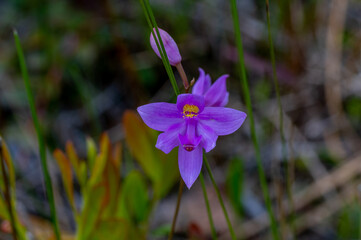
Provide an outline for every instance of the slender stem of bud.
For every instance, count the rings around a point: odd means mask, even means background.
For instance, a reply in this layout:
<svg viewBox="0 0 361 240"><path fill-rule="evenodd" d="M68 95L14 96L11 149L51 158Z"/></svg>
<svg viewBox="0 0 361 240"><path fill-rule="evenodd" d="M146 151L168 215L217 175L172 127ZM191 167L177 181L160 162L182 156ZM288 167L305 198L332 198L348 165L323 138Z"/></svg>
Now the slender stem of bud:
<svg viewBox="0 0 361 240"><path fill-rule="evenodd" d="M181 198L182 196L184 185L184 183L182 179L181 178L179 186L178 197L175 212L173 218L171 230L169 235L168 240L172 240L175 228L175 226L179 210Z"/></svg>
<svg viewBox="0 0 361 240"><path fill-rule="evenodd" d="M176 67L179 73L183 83L185 90L186 93L188 93L190 88L188 80L186 74L182 65L181 62L177 64Z"/></svg>

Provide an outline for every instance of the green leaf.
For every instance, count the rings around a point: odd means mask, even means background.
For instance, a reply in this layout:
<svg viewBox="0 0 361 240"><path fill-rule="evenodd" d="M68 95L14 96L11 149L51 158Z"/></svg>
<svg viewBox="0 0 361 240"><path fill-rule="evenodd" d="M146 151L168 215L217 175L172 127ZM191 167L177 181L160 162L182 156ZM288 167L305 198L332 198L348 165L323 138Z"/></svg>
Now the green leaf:
<svg viewBox="0 0 361 240"><path fill-rule="evenodd" d="M85 240L89 239L90 235L101 215L102 211L104 207L104 201L105 189L104 185L97 185L87 190L84 196L84 203L81 215L80 214L78 225L77 240Z"/></svg>
<svg viewBox="0 0 361 240"><path fill-rule="evenodd" d="M162 170L158 154L155 148L155 140L156 136L154 134L141 120L134 111L129 110L124 113L123 120L123 124L125 131L125 137L126 141L131 153L142 167L144 171L147 175L153 182L157 182L161 180L161 174Z"/></svg>
<svg viewBox="0 0 361 240"><path fill-rule="evenodd" d="M147 188L143 178L141 174L133 169L127 176L122 187L122 191L120 197L120 204L118 213L118 217L123 218L130 220L135 223L139 223L144 221L148 215L149 198L147 192Z"/></svg>
<svg viewBox="0 0 361 240"><path fill-rule="evenodd" d="M109 159L107 161L106 166L103 173L103 178L105 183L107 196L108 199L106 208L103 216L106 218L114 217L118 203L118 198L120 187L120 161L114 159L119 157L118 155L120 152L119 147L116 146L114 152L113 157L109 155Z"/></svg>
<svg viewBox="0 0 361 240"><path fill-rule="evenodd" d="M86 138L87 154L87 159L89 171L92 173L95 162L97 153L97 148L95 143L93 139L89 137Z"/></svg>
<svg viewBox="0 0 361 240"><path fill-rule="evenodd" d="M155 192L158 198L165 196L179 179L178 158L178 151L177 149L173 149L169 154L166 154L159 150L157 150L158 153L160 157L162 170L161 180L158 182L156 182L154 188L155 188Z"/></svg>
<svg viewBox="0 0 361 240"><path fill-rule="evenodd" d="M243 161L238 158L234 158L231 162L228 168L227 178L226 180L227 190L229 198L233 206L238 214L242 214L242 208L241 201L243 189L244 175Z"/></svg>
<svg viewBox="0 0 361 240"><path fill-rule="evenodd" d="M108 159L110 147L110 142L109 138L107 134L103 134L101 137L100 144L100 152L96 158L93 169L90 176L89 185L92 186L99 182L100 180Z"/></svg>
<svg viewBox="0 0 361 240"><path fill-rule="evenodd" d="M177 159L177 151L175 148L170 154L165 154L161 151L155 148L158 132L155 131L146 126L134 111L129 110L125 112L123 119L123 124L125 131L126 141L131 153L135 158L149 178L152 180L153 186L155 192L156 198L160 198L165 195L179 178L179 175Z"/></svg>
<svg viewBox="0 0 361 240"><path fill-rule="evenodd" d="M61 150L57 149L56 149L53 154L53 155L57 162L59 166L63 182L70 204L72 207L73 211L75 211L74 195L73 188L73 177L71 169L71 165L70 161Z"/></svg>
<svg viewBox="0 0 361 240"><path fill-rule="evenodd" d="M3 155L5 162L6 163L9 176L10 183L10 187L13 189L15 189L15 172L12 159L6 143L4 142L6 141L2 141L2 147Z"/></svg>
<svg viewBox="0 0 361 240"><path fill-rule="evenodd" d="M168 236L170 231L171 231L171 224L168 224L160 226L153 230L151 234L153 238L157 237L157 238L161 237Z"/></svg>
<svg viewBox="0 0 361 240"><path fill-rule="evenodd" d="M131 239L130 236L132 226L125 220L121 219L109 219L101 221L93 230L92 233L88 239L89 240L98 240L102 239L111 240L122 240Z"/></svg>
<svg viewBox="0 0 361 240"><path fill-rule="evenodd" d="M360 215L361 217L359 204L349 204L344 208L340 211L339 216L335 219L339 220L337 222L337 230L339 239L359 239Z"/></svg>
<svg viewBox="0 0 361 240"><path fill-rule="evenodd" d="M67 141L66 146L66 153L73 167L75 173L80 183L81 183L81 178L80 171L79 166L80 168L80 161L77 154L73 144L71 141Z"/></svg>

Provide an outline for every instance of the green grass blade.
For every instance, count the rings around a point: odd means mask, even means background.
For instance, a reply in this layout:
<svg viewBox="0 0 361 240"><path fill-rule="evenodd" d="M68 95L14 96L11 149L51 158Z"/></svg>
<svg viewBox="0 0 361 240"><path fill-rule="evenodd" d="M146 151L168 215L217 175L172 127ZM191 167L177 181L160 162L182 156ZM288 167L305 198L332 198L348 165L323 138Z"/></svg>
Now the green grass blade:
<svg viewBox="0 0 361 240"><path fill-rule="evenodd" d="M93 133L98 137L100 136L101 132L101 125L99 120L96 115L96 110L91 101L92 99L91 92L89 91L89 87L85 82L78 68L74 65L69 67L69 72L74 83L76 88L80 95L89 117L92 123L93 127Z"/></svg>
<svg viewBox="0 0 361 240"><path fill-rule="evenodd" d="M42 133L36 111L35 107L34 100L31 89L29 77L24 56L20 41L16 30L14 30L14 38L18 56L20 66L24 83L26 89L27 95L32 117L37 135L39 147L40 158L43 172L47 195L49 203L51 215L51 219L54 233L57 240L60 240L60 233L58 224L56 211L54 198L52 184L48 169L46 155L46 149L44 137Z"/></svg>
<svg viewBox="0 0 361 240"><path fill-rule="evenodd" d="M209 175L211 179L211 181L215 190L219 201L223 212L225 216L227 223L232 239L232 240L236 240L237 239L229 218L227 211L218 187L213 176L210 166L206 157L204 153L203 156L203 160Z"/></svg>
<svg viewBox="0 0 361 240"><path fill-rule="evenodd" d="M215 240L217 239L217 236L214 224L211 210L208 198L206 189L204 179L202 171L199 176L201 184L204 198L205 202L210 225L211 229L212 239Z"/></svg>
<svg viewBox="0 0 361 240"><path fill-rule="evenodd" d="M286 188L287 194L291 209L290 210L291 212L290 223L293 233L295 233L294 218L294 204L292 192L292 183L289 175L291 171L288 171L288 165L289 165L288 161L287 144L284 133L283 113L283 109L280 96L279 84L277 75L276 66L275 54L273 41L272 36L271 26L270 19L269 0L266 0L266 13L267 19L268 39L269 45L270 55L272 66L273 78L276 94L279 111L279 123L280 133L282 145L282 155L285 161L285 167L287 170L286 184Z"/></svg>
<svg viewBox="0 0 361 240"><path fill-rule="evenodd" d="M148 0L140 0L141 6L142 4L143 11L149 26L150 30L153 34L153 36L157 35L157 39L155 36L154 38L158 49L161 56L162 61L167 73L172 85L174 91L176 95L179 95L180 93L178 86L175 79L174 74L171 67L169 63L169 60L165 50L163 42L160 36L160 35L154 15L151 8ZM155 32L154 30L155 27Z"/></svg>
<svg viewBox="0 0 361 240"><path fill-rule="evenodd" d="M269 218L271 225L273 239L278 240L280 239L276 221L272 208L267 181L265 176L264 169L262 163L261 157L260 150L256 133L254 120L252 106L245 66L244 62L244 58L243 47L240 29L236 0L230 0L232 15L233 22L237 48L239 56L239 69L240 71L242 88L247 108L247 112L250 124L251 135L256 155L257 166L262 190Z"/></svg>

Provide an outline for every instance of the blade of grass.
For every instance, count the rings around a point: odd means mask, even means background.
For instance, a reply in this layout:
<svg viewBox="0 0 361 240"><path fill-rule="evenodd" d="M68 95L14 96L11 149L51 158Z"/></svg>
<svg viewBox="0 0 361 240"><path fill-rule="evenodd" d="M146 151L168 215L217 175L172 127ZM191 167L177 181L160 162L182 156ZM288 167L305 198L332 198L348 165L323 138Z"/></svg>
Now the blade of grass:
<svg viewBox="0 0 361 240"><path fill-rule="evenodd" d="M203 193L206 206L208 216L211 229L212 239L216 240L217 238L217 236L213 220L212 214L209 203L206 189L204 179L202 171L199 176L201 184Z"/></svg>
<svg viewBox="0 0 361 240"><path fill-rule="evenodd" d="M80 72L78 68L74 65L69 67L69 72L73 81L74 81L76 87L81 96L82 100L93 126L93 132L95 136L99 137L101 133L101 125L96 115L96 110L91 101L93 99L89 90L89 86L85 84L84 78L82 77Z"/></svg>
<svg viewBox="0 0 361 240"><path fill-rule="evenodd" d="M287 144L284 133L283 113L283 109L281 101L280 94L278 79L277 75L276 66L275 54L271 28L270 19L269 0L265 0L266 2L266 12L267 20L268 38L270 55L272 66L273 78L276 94L279 111L279 123L280 133L282 145L282 155L285 162L285 168L288 170L288 156L286 144ZM285 171L287 172L286 181L286 190L288 198L290 209L290 216L291 222L290 220L291 229L293 234L295 233L294 218L294 211L293 207L294 205L293 201L292 188L292 183L289 176L290 171Z"/></svg>
<svg viewBox="0 0 361 240"><path fill-rule="evenodd" d="M251 101L246 72L244 61L243 45L241 35L237 7L236 0L230 0L232 15L233 22L237 48L239 56L239 67L241 79L242 88L247 108L247 112L250 124L251 135L256 155L257 166L262 190L269 218L271 225L273 239L278 240L280 239L276 221L272 208L271 202L269 194L268 184L267 183L261 158L260 149L256 133L254 120Z"/></svg>
<svg viewBox="0 0 361 240"><path fill-rule="evenodd" d="M27 95L32 117L37 135L38 140L40 157L41 161L42 169L44 177L45 185L50 208L51 218L54 233L57 240L60 240L60 233L58 224L55 204L53 191L52 184L50 176L48 169L46 155L46 149L44 137L41 130L35 107L34 99L32 94L29 77L24 56L23 52L17 31L15 29L13 33L14 34L14 38L18 56L20 66L24 83L26 89Z"/></svg>
<svg viewBox="0 0 361 240"><path fill-rule="evenodd" d="M211 170L210 166L206 157L204 153L203 155L203 160L206 166L206 168L211 179L213 186L214 187L219 201L222 209L225 216L230 233L233 240L235 240L237 239L235 235L235 233L232 226L226 209L219 189L216 183Z"/></svg>
<svg viewBox="0 0 361 240"><path fill-rule="evenodd" d="M157 36L158 37L154 37L157 47L161 56L161 59L165 68L172 85L174 91L176 95L179 95L180 93L178 86L175 79L174 74L171 67L169 63L169 60L165 50L163 42L160 36L160 35L154 15L151 8L148 0L140 0L141 6L142 4L143 11L149 26L150 30L153 34L153 36Z"/></svg>

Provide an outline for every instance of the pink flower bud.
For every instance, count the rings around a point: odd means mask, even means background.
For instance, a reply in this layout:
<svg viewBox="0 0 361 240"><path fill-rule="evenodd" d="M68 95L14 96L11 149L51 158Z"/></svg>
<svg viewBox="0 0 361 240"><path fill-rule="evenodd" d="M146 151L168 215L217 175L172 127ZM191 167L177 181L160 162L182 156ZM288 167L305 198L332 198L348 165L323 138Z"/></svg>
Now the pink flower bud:
<svg viewBox="0 0 361 240"><path fill-rule="evenodd" d="M181 62L182 59L177 45L172 37L165 31L159 28L158 28L163 44L169 60L169 62L172 66L176 66L177 64ZM157 55L161 58L157 45L152 32L150 36L150 43L152 48ZM154 31L156 36L157 36L155 28L153 28L153 32ZM158 36L157 39L158 41Z"/></svg>

